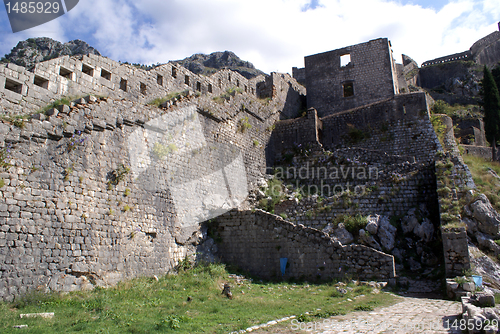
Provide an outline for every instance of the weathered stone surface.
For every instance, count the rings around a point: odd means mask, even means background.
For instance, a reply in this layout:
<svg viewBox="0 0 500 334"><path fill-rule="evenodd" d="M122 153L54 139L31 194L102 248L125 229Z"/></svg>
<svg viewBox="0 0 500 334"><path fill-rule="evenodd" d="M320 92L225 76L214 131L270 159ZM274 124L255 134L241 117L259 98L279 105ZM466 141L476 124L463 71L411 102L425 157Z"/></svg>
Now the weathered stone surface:
<svg viewBox="0 0 500 334"><path fill-rule="evenodd" d="M382 247L380 245L371 234L363 229L360 229L359 232L359 241L360 243L371 247L381 251L382 249Z"/></svg>
<svg viewBox="0 0 500 334"><path fill-rule="evenodd" d="M415 213L416 209L414 208L409 211L407 215L401 219L401 226L404 234L406 234L414 231L415 227L419 224Z"/></svg>
<svg viewBox="0 0 500 334"><path fill-rule="evenodd" d="M378 224L380 217L379 215L371 215L367 217L368 222L365 228L370 234L375 235L376 235L379 227Z"/></svg>
<svg viewBox="0 0 500 334"><path fill-rule="evenodd" d="M355 240L354 239L353 235L346 229L343 223L342 223L338 225L338 227L334 230L333 235L333 237L338 240L341 244L346 245L351 243Z"/></svg>
<svg viewBox="0 0 500 334"><path fill-rule="evenodd" d="M485 233L495 236L499 235L500 231L500 215L494 209L488 199L484 194L480 194L478 198L474 202L470 204L470 207L472 212L473 218L477 220L478 224L478 230Z"/></svg>
<svg viewBox="0 0 500 334"><path fill-rule="evenodd" d="M397 228L391 224L388 217L384 216L380 216L378 224L379 226L377 235L380 241L380 243L384 250L390 251L394 248L396 236Z"/></svg>
<svg viewBox="0 0 500 334"><path fill-rule="evenodd" d="M432 240L434 233L434 226L431 221L427 218L424 218L421 224L416 225L413 231L415 235L417 235L419 238L425 242L429 242Z"/></svg>

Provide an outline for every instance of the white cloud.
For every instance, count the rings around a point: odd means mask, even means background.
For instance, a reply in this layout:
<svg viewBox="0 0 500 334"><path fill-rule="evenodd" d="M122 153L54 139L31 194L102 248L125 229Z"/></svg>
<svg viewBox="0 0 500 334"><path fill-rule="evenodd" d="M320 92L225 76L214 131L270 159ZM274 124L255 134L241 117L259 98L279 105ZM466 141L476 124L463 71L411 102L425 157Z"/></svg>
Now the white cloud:
<svg viewBox="0 0 500 334"><path fill-rule="evenodd" d="M319 0L314 10L301 11L312 1L308 0L255 0L251 1L217 0L208 1L196 0L86 0L79 3L73 10L58 21L62 28L60 36L85 40L104 54L116 60L146 63L161 63L186 57L194 53L231 50L243 59L253 62L256 67L267 72L273 71L290 72L292 66L303 67L303 56L331 50L385 36L391 40L398 62L400 53L405 53L420 63L433 58L466 50L478 39L497 29L496 21L500 15L498 0L453 0L439 10L387 0Z"/></svg>

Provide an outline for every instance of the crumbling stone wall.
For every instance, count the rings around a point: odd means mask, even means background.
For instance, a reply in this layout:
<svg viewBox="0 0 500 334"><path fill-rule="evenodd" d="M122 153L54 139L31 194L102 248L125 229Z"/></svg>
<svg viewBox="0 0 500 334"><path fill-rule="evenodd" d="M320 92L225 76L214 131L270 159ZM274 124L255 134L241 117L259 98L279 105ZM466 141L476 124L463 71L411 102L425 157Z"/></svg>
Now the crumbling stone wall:
<svg viewBox="0 0 500 334"><path fill-rule="evenodd" d="M284 220L280 217L260 210L250 211L240 211L234 210L223 215L214 220L212 230L218 243L219 254L224 262L235 265L257 276L269 279L290 278L299 278L317 280L323 279L340 278L350 275L364 279L378 278L383 279L395 277L394 260L393 256L362 245L343 245L334 241L327 235L315 229L293 224ZM284 276L280 270L280 258L287 258L287 267Z"/></svg>
<svg viewBox="0 0 500 334"><path fill-rule="evenodd" d="M322 117L382 100L394 97L399 91L395 62L392 55L389 39L376 39L369 42L351 46L336 50L305 57L305 63L307 94L307 107L317 109L318 115ZM350 62L342 67L341 56L350 56Z"/></svg>

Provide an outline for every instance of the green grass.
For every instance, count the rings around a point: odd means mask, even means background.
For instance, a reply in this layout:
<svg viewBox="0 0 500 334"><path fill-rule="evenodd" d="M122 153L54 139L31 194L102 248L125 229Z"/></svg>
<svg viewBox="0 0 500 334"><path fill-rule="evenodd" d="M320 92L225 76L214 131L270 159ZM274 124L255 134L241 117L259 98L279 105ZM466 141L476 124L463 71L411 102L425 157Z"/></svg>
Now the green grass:
<svg viewBox="0 0 500 334"><path fill-rule="evenodd" d="M287 316L304 314L313 311L317 317L330 314L346 313L370 305L387 305L393 302L394 298L391 294L370 294L371 288L364 286L356 287L345 295L340 295L332 284L315 285L282 283L253 283L247 281L239 286L230 279L223 265L210 265L196 267L188 271L180 271L178 275L168 275L156 281L150 278L142 278L120 283L117 287L106 289L99 289L89 292L75 292L67 294L31 294L13 303L0 303L0 333L18 333L20 329L13 329L15 325L28 325L28 329L23 329L22 333L147 333L166 332L187 333L227 333ZM54 319L19 319L19 313L55 312ZM233 299L229 299L221 295L221 286L228 281L232 287ZM346 301L360 295L366 295L351 302ZM187 301L189 295L193 300Z"/></svg>
<svg viewBox="0 0 500 334"><path fill-rule="evenodd" d="M472 174L475 183L479 192L484 193L488 198L496 210L500 210L500 181L491 174L488 169L489 168L493 169L500 176L500 163L496 162L488 161L482 158L468 155L463 157L464 161L468 166Z"/></svg>
<svg viewBox="0 0 500 334"><path fill-rule="evenodd" d="M465 105L455 104L452 106L444 101L438 99L430 111L434 114L445 114L451 117L466 118L477 118L482 119L483 115L481 109L478 105Z"/></svg>

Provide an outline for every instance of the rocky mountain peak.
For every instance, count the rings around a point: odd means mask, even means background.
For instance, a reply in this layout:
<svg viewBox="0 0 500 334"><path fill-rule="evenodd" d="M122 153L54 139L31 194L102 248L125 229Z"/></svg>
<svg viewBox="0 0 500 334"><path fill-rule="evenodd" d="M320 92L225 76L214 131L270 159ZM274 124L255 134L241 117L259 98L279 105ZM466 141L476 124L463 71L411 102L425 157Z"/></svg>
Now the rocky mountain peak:
<svg viewBox="0 0 500 334"><path fill-rule="evenodd" d="M73 40L66 43L62 43L47 37L42 37L40 38L30 38L24 41L21 41L12 49L10 53L5 55L0 62L8 62L29 68L31 68L37 63L59 57L66 55L72 56L77 55L86 55L90 54L101 55L97 50L81 40Z"/></svg>

